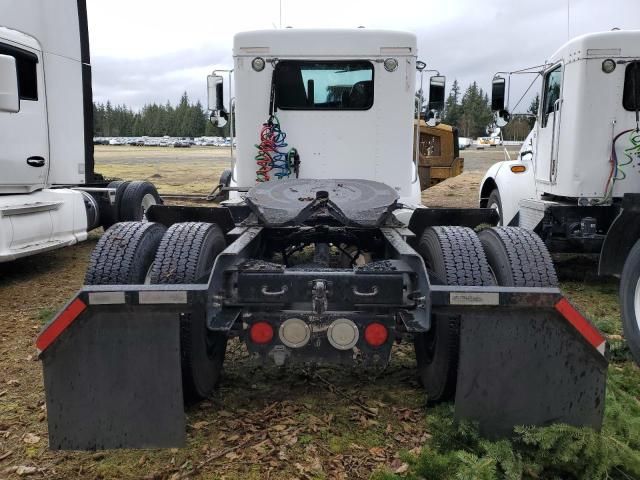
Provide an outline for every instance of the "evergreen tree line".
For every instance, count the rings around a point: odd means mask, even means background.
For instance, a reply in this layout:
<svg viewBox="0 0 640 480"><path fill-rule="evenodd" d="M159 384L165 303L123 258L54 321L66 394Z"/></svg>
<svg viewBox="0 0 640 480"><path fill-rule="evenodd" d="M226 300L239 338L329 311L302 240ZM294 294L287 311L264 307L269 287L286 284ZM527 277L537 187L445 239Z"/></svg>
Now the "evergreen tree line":
<svg viewBox="0 0 640 480"><path fill-rule="evenodd" d="M145 105L138 113L125 105L113 105L108 101L104 104L93 104L94 123L94 136L103 137L128 137L153 136L157 137L166 135L174 137L229 136L229 123L222 128L214 127L208 120L208 114L199 101L191 104L186 91L175 107L168 101L165 105L153 103ZM461 136L473 138L487 135L486 129L493 121L488 94L474 80L463 93L458 81L454 80L449 94L446 100L442 119L444 123L458 127ZM510 140L523 140L531 129L534 119L530 118L516 117L503 131L504 138ZM529 107L528 113L537 113L539 97L535 96Z"/></svg>
<svg viewBox="0 0 640 480"><path fill-rule="evenodd" d="M119 105L113 106L108 100L105 104L93 103L94 131L94 136L101 137L134 137L147 136L160 137L166 135L174 137L229 136L229 122L224 128L214 127L208 120L208 114L203 107L200 101L191 103L185 91L175 108L169 101L164 105L154 103L145 105L138 113L125 105Z"/></svg>
<svg viewBox="0 0 640 480"><path fill-rule="evenodd" d="M463 93L458 81L454 80L449 94L445 102L445 107L442 119L444 123L455 126L459 129L460 135L464 137L474 138L487 135L487 127L493 123L493 118L489 96L474 80ZM535 122L535 118L529 117L517 116L502 130L504 140L524 140ZM536 114L538 109L539 98L537 94L529 106L527 113Z"/></svg>

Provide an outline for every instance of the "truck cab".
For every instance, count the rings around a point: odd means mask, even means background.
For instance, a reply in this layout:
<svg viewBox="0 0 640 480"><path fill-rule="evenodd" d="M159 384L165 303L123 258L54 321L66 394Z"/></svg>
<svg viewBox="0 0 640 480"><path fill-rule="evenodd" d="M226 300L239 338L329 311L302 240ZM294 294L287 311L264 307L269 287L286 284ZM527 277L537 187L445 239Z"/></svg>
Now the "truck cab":
<svg viewBox="0 0 640 480"><path fill-rule="evenodd" d="M237 160L234 165L231 186L250 187L262 181L293 177L321 179L340 178L366 179L384 182L398 193L403 204L420 205L420 184L413 147L415 142L413 123L415 103L416 57L416 37L412 33L363 29L343 30L307 30L286 29L238 33L234 39L234 87L237 142ZM295 170L285 167L288 162L276 160L272 167L260 165L261 135L269 122L277 122L278 138L282 140L277 159L283 159L294 147L298 162Z"/></svg>
<svg viewBox="0 0 640 480"><path fill-rule="evenodd" d="M3 173L0 182L0 262L75 243L86 239L95 210L89 216L84 202L94 205L86 193L58 187L85 184L93 174L93 153L91 141L92 118L86 118L85 101L91 110L90 67L83 60L80 36L82 29L80 16L51 12L51 8L31 2L14 2L13 8L7 8L2 20L8 27L0 27L0 152L0 168ZM38 26L38 18L49 14L77 41L71 42L58 32ZM85 99L87 81L89 90Z"/></svg>
<svg viewBox="0 0 640 480"><path fill-rule="evenodd" d="M124 198L130 204L141 203L147 193L155 204L160 200L152 184L138 182L107 182L94 172L93 142L93 110L86 6L84 0L65 0L58 2L39 0L9 0L3 3L0 30L0 172L0 263L86 240L88 231L102 225L106 227L120 219L139 219L141 208L124 207L127 218L120 216L120 203Z"/></svg>
<svg viewBox="0 0 640 480"><path fill-rule="evenodd" d="M503 225L519 226L537 232L553 252L599 253L599 274L619 276L622 319L625 336L636 361L640 365L640 30L626 31L615 30L577 37L560 48L550 59L539 73L542 78L539 107L534 128L526 139L516 160L501 162L492 166L483 179L480 192L480 205L498 209ZM496 125L505 124L509 115L504 102L507 79L498 75L494 79L492 106L496 113Z"/></svg>
<svg viewBox="0 0 640 480"><path fill-rule="evenodd" d="M541 77L540 105L535 124L515 161L500 162L490 168L482 182L480 200L482 206L499 205L503 223L537 228L546 206L556 203L565 203L575 206L601 206L619 203L625 194L637 192L640 185L640 172L638 164L638 145L640 138L637 128L637 112L640 99L640 31L612 31L584 35L571 40L554 53L539 73ZM496 77L496 85L504 85L502 77ZM489 203L489 198L496 190L498 194Z"/></svg>

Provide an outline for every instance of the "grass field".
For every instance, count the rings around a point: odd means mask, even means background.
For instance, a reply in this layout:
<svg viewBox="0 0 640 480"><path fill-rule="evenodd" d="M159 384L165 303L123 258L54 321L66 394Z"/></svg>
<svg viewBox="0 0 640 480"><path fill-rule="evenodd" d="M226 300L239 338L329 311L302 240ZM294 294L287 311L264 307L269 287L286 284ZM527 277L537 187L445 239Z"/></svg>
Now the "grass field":
<svg viewBox="0 0 640 480"><path fill-rule="evenodd" d="M183 193L192 194L208 194L218 182L223 170L230 167L229 148L205 147L194 147L187 149L178 149L166 147L95 146L96 169L106 177L113 178L148 180L154 183L161 194Z"/></svg>
<svg viewBox="0 0 640 480"><path fill-rule="evenodd" d="M94 232L86 243L0 266L0 479L26 476L30 478L265 479L355 479L375 477L444 478L550 478L640 478L640 371L629 359L621 334L616 280L595 278L595 261L588 257L557 258L564 293L610 337L613 362L610 366L605 427L601 435L569 430L526 433L509 443L490 444L477 439L472 431L451 426L451 407L428 408L415 376L413 352L410 346L394 347L391 365L381 372L344 369L260 368L251 361L242 345L232 341L227 353L223 383L215 397L187 410L187 445L184 449L92 452L49 452L41 369L33 343L40 328L82 284L88 257L101 232ZM96 156L97 170L108 176L152 180L163 193L208 193L229 161L227 150L207 148L178 149L122 147L97 147ZM503 155L494 151L466 151L466 173L424 192L423 201L430 206L476 206L478 185L486 166Z"/></svg>

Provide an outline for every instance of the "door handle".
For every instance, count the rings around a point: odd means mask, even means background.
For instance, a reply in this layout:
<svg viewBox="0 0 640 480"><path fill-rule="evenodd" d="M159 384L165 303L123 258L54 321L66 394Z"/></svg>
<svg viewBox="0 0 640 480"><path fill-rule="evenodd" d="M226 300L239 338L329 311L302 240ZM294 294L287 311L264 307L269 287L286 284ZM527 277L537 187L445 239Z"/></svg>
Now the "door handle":
<svg viewBox="0 0 640 480"><path fill-rule="evenodd" d="M27 164L33 167L43 167L45 164L45 160L43 157L39 156L32 156L27 159Z"/></svg>

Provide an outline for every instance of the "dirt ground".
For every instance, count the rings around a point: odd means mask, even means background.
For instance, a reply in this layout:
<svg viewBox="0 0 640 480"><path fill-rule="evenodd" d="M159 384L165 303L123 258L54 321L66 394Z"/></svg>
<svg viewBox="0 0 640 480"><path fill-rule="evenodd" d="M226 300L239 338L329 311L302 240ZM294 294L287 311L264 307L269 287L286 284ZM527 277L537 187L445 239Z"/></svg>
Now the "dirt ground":
<svg viewBox="0 0 640 480"><path fill-rule="evenodd" d="M232 343L227 353L224 378L216 397L187 410L188 436L186 448L166 450L130 450L99 452L51 452L47 446L47 428L41 365L37 362L34 340L42 326L82 284L88 257L99 236L97 231L84 244L0 265L0 479L18 477L41 478L256 479L343 479L368 478L376 471L404 472L407 468L402 452L417 452L429 437L430 414L415 378L413 353L411 347L395 347L390 366L382 372L336 369L264 369L252 364L241 344ZM111 177L150 179L165 193L183 192L208 193L228 162L227 150L207 148L178 149L122 147L100 147L96 149L97 170ZM503 155L498 151L466 151L466 173L424 192L424 203L433 206L476 206L478 185L487 166ZM619 320L614 281L587 283L586 274L562 285L574 302L609 326L610 334L619 335ZM593 264L587 260L585 271L593 271Z"/></svg>

